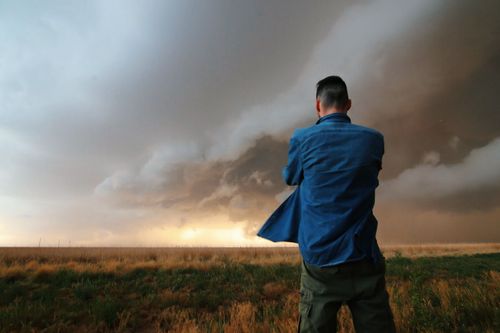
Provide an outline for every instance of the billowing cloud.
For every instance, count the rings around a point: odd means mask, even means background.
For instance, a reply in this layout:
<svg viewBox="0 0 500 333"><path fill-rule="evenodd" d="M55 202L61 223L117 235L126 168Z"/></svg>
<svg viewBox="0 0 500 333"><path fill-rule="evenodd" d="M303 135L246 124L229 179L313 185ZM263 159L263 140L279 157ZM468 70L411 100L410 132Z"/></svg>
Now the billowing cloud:
<svg viewBox="0 0 500 333"><path fill-rule="evenodd" d="M443 164L438 162L438 155L429 153L425 155L423 163L403 171L397 177L381 183L378 199L382 201L408 201L413 204L417 201L432 206L436 209L449 209L445 203L454 198L467 197L461 203L462 207L457 205L451 209L462 210L477 208L480 203L483 210L486 206L497 206L500 198L500 136L483 147L471 150L462 162L451 164Z"/></svg>
<svg viewBox="0 0 500 333"><path fill-rule="evenodd" d="M424 220L430 216L444 225L475 223L479 215L498 226L498 172L499 117L495 97L500 78L500 27L497 1L488 1L478 5L468 1L415 1L404 3L389 1L356 2L290 1L284 6L282 1L203 1L103 1L38 3L2 3L0 7L0 145L4 158L0 159L0 243L31 243L40 237L72 239L76 243L196 242L227 225L244 242L255 242L254 232L291 190L281 179L281 167L286 163L287 141L293 128L307 126L316 121L313 107L314 85L318 79L335 72L346 79L354 106L350 112L353 122L375 127L384 133L386 145L377 212L381 222L381 238L387 241L426 241L426 232L418 233L411 223L396 221L409 207ZM197 224L218 229L181 233ZM415 238L392 232L402 224ZM153 231L169 229L155 240ZM484 233L475 235L477 241L485 238ZM450 235L438 231L435 237Z"/></svg>

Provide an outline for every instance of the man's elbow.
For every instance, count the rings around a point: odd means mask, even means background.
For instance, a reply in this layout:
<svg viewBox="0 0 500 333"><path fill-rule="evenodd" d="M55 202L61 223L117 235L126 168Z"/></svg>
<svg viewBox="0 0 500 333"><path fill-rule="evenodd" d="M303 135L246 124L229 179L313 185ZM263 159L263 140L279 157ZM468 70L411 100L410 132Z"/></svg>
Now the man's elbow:
<svg viewBox="0 0 500 333"><path fill-rule="evenodd" d="M293 179L290 175L290 173L287 168L288 167L284 167L282 170L282 177L284 181L287 185L292 186L293 180Z"/></svg>
<svg viewBox="0 0 500 333"><path fill-rule="evenodd" d="M298 177L295 177L291 174L289 173L287 169L283 169L282 176L284 181L288 186L292 186L299 185L300 181L301 180L295 179Z"/></svg>

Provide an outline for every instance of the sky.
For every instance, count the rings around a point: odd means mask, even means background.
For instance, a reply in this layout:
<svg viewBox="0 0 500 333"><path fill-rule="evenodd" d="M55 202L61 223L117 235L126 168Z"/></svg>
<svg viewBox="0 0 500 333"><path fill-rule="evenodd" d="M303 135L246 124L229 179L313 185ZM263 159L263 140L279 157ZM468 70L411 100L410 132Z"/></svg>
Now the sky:
<svg viewBox="0 0 500 333"><path fill-rule="evenodd" d="M187 0L92 1L0 1L0 246L200 246L285 246L256 237L257 230L293 189L281 179L281 169L286 163L289 138L294 128L311 126L317 119L314 107L315 83L328 75L339 75L346 81L353 106L348 113L353 123L375 128L385 135L385 151L374 211L378 221L377 239L380 245L444 242L499 242L500 238L500 111L497 100L500 81L500 3L496 1L327 1Z"/></svg>

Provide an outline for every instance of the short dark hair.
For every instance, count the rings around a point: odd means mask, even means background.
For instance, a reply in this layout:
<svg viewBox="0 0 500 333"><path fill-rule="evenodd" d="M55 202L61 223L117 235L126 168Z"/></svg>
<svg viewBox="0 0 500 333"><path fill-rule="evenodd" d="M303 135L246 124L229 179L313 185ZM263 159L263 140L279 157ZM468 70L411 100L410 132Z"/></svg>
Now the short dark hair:
<svg viewBox="0 0 500 333"><path fill-rule="evenodd" d="M316 98L319 98L321 103L326 108L334 107L339 108L344 107L349 98L346 84L343 79L338 76L329 76L319 81L316 85Z"/></svg>

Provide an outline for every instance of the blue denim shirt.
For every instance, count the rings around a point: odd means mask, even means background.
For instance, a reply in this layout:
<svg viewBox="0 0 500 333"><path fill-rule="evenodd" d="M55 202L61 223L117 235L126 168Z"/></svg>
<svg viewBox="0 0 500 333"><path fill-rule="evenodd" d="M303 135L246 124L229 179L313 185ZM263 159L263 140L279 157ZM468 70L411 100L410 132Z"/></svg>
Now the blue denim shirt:
<svg viewBox="0 0 500 333"><path fill-rule="evenodd" d="M331 266L364 258L370 258L374 263L378 263L382 255L376 239L377 221L372 211L375 200L375 189L379 185L378 174L382 166L382 157L384 153L384 136L374 129L351 123L350 117L345 113L333 113L322 117L311 127L295 129L289 143L288 161L281 174L287 185L298 185L293 193L274 211L256 235L274 242L283 241L298 243L303 260L307 263L323 267Z"/></svg>

